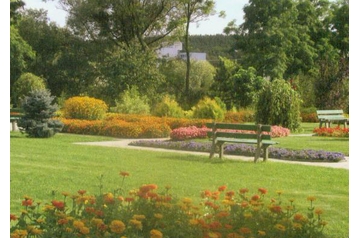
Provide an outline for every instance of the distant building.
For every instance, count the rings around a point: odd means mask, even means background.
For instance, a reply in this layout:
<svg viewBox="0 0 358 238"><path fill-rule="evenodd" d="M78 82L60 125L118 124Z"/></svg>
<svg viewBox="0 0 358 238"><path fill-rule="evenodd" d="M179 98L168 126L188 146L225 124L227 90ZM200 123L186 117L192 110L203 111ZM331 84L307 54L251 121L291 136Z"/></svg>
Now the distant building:
<svg viewBox="0 0 358 238"><path fill-rule="evenodd" d="M166 46L161 48L157 51L159 59L160 58L173 58L177 57L184 60L186 59L186 53L181 51L183 50L182 42L175 42L174 44ZM190 59L199 60L206 60L206 53L195 52L191 52L190 55Z"/></svg>

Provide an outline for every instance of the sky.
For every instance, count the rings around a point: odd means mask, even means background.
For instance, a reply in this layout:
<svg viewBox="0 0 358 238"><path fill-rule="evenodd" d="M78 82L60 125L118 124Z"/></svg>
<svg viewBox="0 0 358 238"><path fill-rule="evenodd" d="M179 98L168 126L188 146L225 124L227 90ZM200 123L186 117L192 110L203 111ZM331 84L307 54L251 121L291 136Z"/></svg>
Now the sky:
<svg viewBox="0 0 358 238"><path fill-rule="evenodd" d="M247 4L249 0L216 0L216 5L215 10L218 12L225 11L226 15L224 19L217 16L212 16L207 20L200 22L198 26L195 24L191 24L190 28L190 34L195 35L209 35L222 34L224 29L229 22L235 19L237 24L241 24L243 21L243 12L242 10L245 4ZM38 9L42 8L48 11L48 16L51 21L55 21L58 25L62 27L65 25L66 17L66 12L60 9L59 5L57 1L49 1L45 3L41 0L25 0L25 9L34 8Z"/></svg>

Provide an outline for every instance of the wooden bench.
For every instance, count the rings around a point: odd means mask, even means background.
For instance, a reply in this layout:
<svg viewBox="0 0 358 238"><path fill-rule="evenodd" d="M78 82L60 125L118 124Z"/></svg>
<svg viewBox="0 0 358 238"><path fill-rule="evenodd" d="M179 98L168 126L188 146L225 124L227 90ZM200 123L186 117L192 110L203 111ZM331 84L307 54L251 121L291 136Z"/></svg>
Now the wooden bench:
<svg viewBox="0 0 358 238"><path fill-rule="evenodd" d="M347 126L348 120L349 119L345 117L343 113L343 110L317 110L317 115L319 122L319 128L321 128L323 124L324 124L326 128L331 126L331 122L337 122L339 126L342 122L344 126L345 129Z"/></svg>
<svg viewBox="0 0 358 238"><path fill-rule="evenodd" d="M239 124L227 123L217 123L207 123L206 126L212 130L207 132L209 137L212 141L212 145L210 154L209 158L211 159L214 155L217 147L219 147L219 156L221 160L224 152L223 143L235 143L252 144L256 145L256 149L254 161L255 162L259 159L262 149L263 151L263 159L265 162L268 158L268 147L277 143L279 143L271 140L271 135L267 134L271 131L271 126L258 124L258 125Z"/></svg>

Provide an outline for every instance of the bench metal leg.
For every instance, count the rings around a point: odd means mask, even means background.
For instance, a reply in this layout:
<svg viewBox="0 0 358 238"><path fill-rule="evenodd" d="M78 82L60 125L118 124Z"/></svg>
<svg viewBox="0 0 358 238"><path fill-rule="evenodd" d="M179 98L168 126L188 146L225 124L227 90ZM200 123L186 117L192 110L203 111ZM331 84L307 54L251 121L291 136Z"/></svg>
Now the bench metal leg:
<svg viewBox="0 0 358 238"><path fill-rule="evenodd" d="M257 146L255 155L254 162L256 163L260 156L261 148L261 146Z"/></svg>

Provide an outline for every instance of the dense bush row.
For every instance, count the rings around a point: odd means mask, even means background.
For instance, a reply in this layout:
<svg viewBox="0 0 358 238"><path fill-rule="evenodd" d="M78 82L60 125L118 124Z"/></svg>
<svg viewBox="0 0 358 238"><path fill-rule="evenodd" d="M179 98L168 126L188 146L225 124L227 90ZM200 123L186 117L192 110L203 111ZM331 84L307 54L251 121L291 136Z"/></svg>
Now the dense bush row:
<svg viewBox="0 0 358 238"><path fill-rule="evenodd" d="M337 137L349 137L349 128L342 128L338 126L334 128L324 128L326 127L319 128L315 128L313 132L314 132L315 135L320 136Z"/></svg>
<svg viewBox="0 0 358 238"><path fill-rule="evenodd" d="M343 153L335 152L329 152L321 150L292 150L283 148L269 147L269 157L272 158L288 160L299 161L314 161L333 162L337 162L345 159L345 155ZM152 140L138 140L140 141L131 142L130 145L135 146L139 146L161 148L177 150L181 150L201 152L205 152L210 153L212 144L209 142L183 141L174 141ZM224 144L224 154L231 155L249 156L251 157L255 156L256 147L252 145L242 144Z"/></svg>
<svg viewBox="0 0 358 238"><path fill-rule="evenodd" d="M307 197L308 205L307 211L299 211L295 206L294 199L286 199L280 190L269 196L268 189L260 188L250 194L248 188L229 190L225 184L214 190L202 190L199 204L193 202L191 198L186 197L179 199L174 196L168 186L160 192L156 184L145 184L127 193L121 188L112 192L95 195L87 194L86 190L79 190L74 194L62 192L63 197L55 199L45 204L37 203L27 195L22 202L24 208L20 216L10 213L10 220L14 224L10 227L11 237L49 237L64 238L87 237L91 238L106 237L146 237L151 238L174 237L180 238L195 237L211 237L216 238L223 237L234 238L257 237L293 238L324 237L323 230L328 223L322 219L323 210L314 205L315 197L311 196ZM119 172L123 179L129 176L129 172Z"/></svg>

